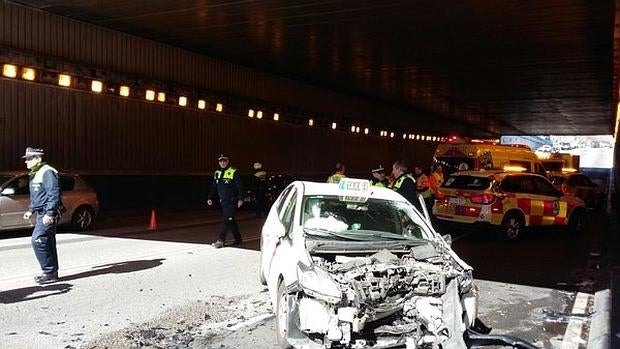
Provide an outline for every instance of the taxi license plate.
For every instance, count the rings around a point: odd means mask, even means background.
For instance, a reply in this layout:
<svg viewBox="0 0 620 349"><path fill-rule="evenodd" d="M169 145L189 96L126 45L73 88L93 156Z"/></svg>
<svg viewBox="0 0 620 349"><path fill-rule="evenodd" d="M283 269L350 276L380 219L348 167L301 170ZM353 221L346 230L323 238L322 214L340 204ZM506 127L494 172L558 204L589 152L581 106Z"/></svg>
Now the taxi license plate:
<svg viewBox="0 0 620 349"><path fill-rule="evenodd" d="M465 205L466 203L466 199L464 198L457 197L455 198L449 198L449 204L452 206L461 205Z"/></svg>

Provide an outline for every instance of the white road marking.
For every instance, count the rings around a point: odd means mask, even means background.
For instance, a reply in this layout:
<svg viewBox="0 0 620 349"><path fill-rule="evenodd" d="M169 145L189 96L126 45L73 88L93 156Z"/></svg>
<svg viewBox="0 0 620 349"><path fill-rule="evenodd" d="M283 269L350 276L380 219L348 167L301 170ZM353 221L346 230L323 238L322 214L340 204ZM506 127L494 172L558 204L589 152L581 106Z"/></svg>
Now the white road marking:
<svg viewBox="0 0 620 349"><path fill-rule="evenodd" d="M578 319L571 319L569 322L562 342L561 349L578 349L580 344L585 344L586 342L581 336L585 319L584 320ZM574 314L585 314L587 305L589 300L592 295L584 293L578 292L571 313Z"/></svg>

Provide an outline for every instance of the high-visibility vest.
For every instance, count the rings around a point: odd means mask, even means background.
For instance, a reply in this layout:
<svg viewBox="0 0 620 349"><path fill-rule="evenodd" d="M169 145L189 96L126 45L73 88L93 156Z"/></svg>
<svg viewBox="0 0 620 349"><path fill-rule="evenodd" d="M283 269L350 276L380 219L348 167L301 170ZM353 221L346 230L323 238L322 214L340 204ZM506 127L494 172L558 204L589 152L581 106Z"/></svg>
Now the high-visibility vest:
<svg viewBox="0 0 620 349"><path fill-rule="evenodd" d="M433 193L432 194L432 190L430 187L430 179L424 174L423 174L418 177L418 180L416 184L416 188L420 194L424 199L427 199L431 197Z"/></svg>
<svg viewBox="0 0 620 349"><path fill-rule="evenodd" d="M214 173L214 179L217 184L223 183L228 184L233 180L236 169L232 167L230 167L224 171L220 170L216 170Z"/></svg>
<svg viewBox="0 0 620 349"><path fill-rule="evenodd" d="M400 189L405 178L411 178L414 183L416 183L415 179L411 174L407 174L402 176L395 182L394 183L392 187L395 190Z"/></svg>
<svg viewBox="0 0 620 349"><path fill-rule="evenodd" d="M327 178L327 183L338 183L342 178L346 178L346 177L343 173L339 172L336 172Z"/></svg>

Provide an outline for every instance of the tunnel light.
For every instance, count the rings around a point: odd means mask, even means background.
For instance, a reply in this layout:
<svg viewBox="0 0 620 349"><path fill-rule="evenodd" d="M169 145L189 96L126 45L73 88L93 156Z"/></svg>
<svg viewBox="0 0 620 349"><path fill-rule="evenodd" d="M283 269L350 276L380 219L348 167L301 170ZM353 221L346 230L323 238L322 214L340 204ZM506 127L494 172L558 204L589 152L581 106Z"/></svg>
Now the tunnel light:
<svg viewBox="0 0 620 349"><path fill-rule="evenodd" d="M180 96L178 102L179 106L185 107L186 105L187 107L187 101L188 103L187 97L183 96Z"/></svg>
<svg viewBox="0 0 620 349"><path fill-rule="evenodd" d="M31 81L35 80L36 76L36 70L33 68L24 68L22 71L22 76L21 74L22 79L26 80Z"/></svg>
<svg viewBox="0 0 620 349"><path fill-rule="evenodd" d="M223 104L219 103L217 103L216 106L216 111L219 112L223 112Z"/></svg>
<svg viewBox="0 0 620 349"><path fill-rule="evenodd" d="M128 86L122 85L119 90L119 95L124 97L128 97L130 93L130 88Z"/></svg>
<svg viewBox="0 0 620 349"><path fill-rule="evenodd" d="M367 128L364 129L364 134L368 135L369 133L369 129Z"/></svg>
<svg viewBox="0 0 620 349"><path fill-rule="evenodd" d="M3 67L3 76L10 78L15 78L17 75L17 66L10 64L4 64Z"/></svg>
<svg viewBox="0 0 620 349"><path fill-rule="evenodd" d="M72 79L70 75L66 74L59 74L58 77L58 85L62 86L67 87L71 86L71 81Z"/></svg>
<svg viewBox="0 0 620 349"><path fill-rule="evenodd" d="M314 124L314 120L313 119L309 119L308 122L308 124L309 126L313 126Z"/></svg>
<svg viewBox="0 0 620 349"><path fill-rule="evenodd" d="M355 126L353 126L355 125L351 126L351 132L353 132L354 134L355 130Z"/></svg>
<svg viewBox="0 0 620 349"><path fill-rule="evenodd" d="M252 109L249 109L248 112L248 117L253 118L255 113L256 112Z"/></svg>
<svg viewBox="0 0 620 349"><path fill-rule="evenodd" d="M360 133L360 127L358 126L356 126L356 130L355 131L356 133Z"/></svg>
<svg viewBox="0 0 620 349"><path fill-rule="evenodd" d="M279 121L279 115L278 113L274 113L273 118L274 121Z"/></svg>
<svg viewBox="0 0 620 349"><path fill-rule="evenodd" d="M206 104L205 100L198 100L198 104L197 105L199 109L204 109L206 108Z"/></svg>
<svg viewBox="0 0 620 349"><path fill-rule="evenodd" d="M155 91L151 90L146 90L145 93L145 99L150 101L154 101L155 97Z"/></svg>
<svg viewBox="0 0 620 349"><path fill-rule="evenodd" d="M103 90L103 83L100 81L96 80L92 80L91 85L91 90L92 92L101 93Z"/></svg>
<svg viewBox="0 0 620 349"><path fill-rule="evenodd" d="M260 111L257 111L256 115L257 119L262 119L263 115L263 112L259 110Z"/></svg>
<svg viewBox="0 0 620 349"><path fill-rule="evenodd" d="M394 132L391 132L390 134L390 138L394 138Z"/></svg>
<svg viewBox="0 0 620 349"><path fill-rule="evenodd" d="M157 96L157 100L160 102L165 102L166 100L166 94L163 92L158 92Z"/></svg>
<svg viewBox="0 0 620 349"><path fill-rule="evenodd" d="M402 138L405 139L407 138L407 134L405 133L403 133Z"/></svg>
<svg viewBox="0 0 620 349"><path fill-rule="evenodd" d="M331 127L334 131L337 127L337 126L336 122L332 122Z"/></svg>

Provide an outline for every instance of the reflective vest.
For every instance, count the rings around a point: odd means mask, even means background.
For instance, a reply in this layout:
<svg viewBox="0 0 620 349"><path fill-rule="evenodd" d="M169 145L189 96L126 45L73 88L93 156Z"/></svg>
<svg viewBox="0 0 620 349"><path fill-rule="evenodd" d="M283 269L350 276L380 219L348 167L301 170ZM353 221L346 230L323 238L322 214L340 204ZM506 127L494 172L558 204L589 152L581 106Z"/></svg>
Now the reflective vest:
<svg viewBox="0 0 620 349"><path fill-rule="evenodd" d="M433 193L430 187L430 179L424 174L423 174L418 177L418 181L416 183L416 188L422 197L425 199L431 198Z"/></svg>
<svg viewBox="0 0 620 349"><path fill-rule="evenodd" d="M254 173L254 176L261 180L266 180L267 178L267 172L263 170L261 170Z"/></svg>
<svg viewBox="0 0 620 349"><path fill-rule="evenodd" d="M398 178L398 180L393 183L392 188L395 190L399 190L402 185L403 181L404 183L405 178L409 178L414 182L412 183L416 183L415 179L414 178L411 174L406 174Z"/></svg>
<svg viewBox="0 0 620 349"><path fill-rule="evenodd" d="M345 174L340 172L336 172L327 178L327 183L338 183L342 178L346 178Z"/></svg>
<svg viewBox="0 0 620 349"><path fill-rule="evenodd" d="M388 187L388 185L387 180L379 181L381 180L374 179L372 180L371 181L371 185L378 187Z"/></svg>
<svg viewBox="0 0 620 349"><path fill-rule="evenodd" d="M220 170L216 170L214 173L214 180L216 184L222 184L220 183L229 184L233 180L236 169L232 167L230 167L224 171Z"/></svg>

